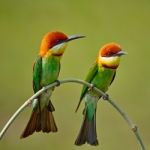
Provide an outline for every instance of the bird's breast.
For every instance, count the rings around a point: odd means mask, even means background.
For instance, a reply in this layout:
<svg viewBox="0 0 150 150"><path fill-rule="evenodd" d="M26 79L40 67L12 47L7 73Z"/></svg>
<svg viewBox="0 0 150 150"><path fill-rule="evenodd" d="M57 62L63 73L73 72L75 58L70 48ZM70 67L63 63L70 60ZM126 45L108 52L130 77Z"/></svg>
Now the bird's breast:
<svg viewBox="0 0 150 150"><path fill-rule="evenodd" d="M109 89L108 88L110 85L114 77L115 71L114 69L108 69L100 68L98 71L98 72L92 82L95 86L105 92Z"/></svg>
<svg viewBox="0 0 150 150"><path fill-rule="evenodd" d="M42 78L41 82L42 86L45 86L51 83L52 83L56 80L57 80L59 74L60 68L60 62L58 58L53 56L45 56L47 57L43 57L42 62Z"/></svg>

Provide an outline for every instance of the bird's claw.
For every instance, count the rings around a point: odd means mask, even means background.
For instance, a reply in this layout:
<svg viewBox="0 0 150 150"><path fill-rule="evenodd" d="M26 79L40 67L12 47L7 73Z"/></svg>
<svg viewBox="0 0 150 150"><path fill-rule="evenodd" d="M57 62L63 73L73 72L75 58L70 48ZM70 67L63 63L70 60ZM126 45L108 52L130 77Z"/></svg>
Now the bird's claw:
<svg viewBox="0 0 150 150"><path fill-rule="evenodd" d="M60 81L58 80L54 81L57 83L56 86L60 86Z"/></svg>
<svg viewBox="0 0 150 150"><path fill-rule="evenodd" d="M34 100L30 100L27 105L28 106L30 107L32 104Z"/></svg>
<svg viewBox="0 0 150 150"><path fill-rule="evenodd" d="M109 98L109 96L106 92L104 96L103 94L103 98L104 100L108 100Z"/></svg>
<svg viewBox="0 0 150 150"><path fill-rule="evenodd" d="M88 91L92 91L94 87L94 84L90 84L90 88L89 86Z"/></svg>

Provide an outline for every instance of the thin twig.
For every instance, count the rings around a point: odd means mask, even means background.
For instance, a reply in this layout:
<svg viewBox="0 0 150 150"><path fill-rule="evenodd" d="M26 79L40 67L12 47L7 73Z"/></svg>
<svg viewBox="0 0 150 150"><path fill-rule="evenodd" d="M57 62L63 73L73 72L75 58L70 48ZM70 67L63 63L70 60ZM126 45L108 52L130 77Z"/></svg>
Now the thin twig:
<svg viewBox="0 0 150 150"><path fill-rule="evenodd" d="M124 111L108 96L110 95L108 95L99 89L95 87L89 83L85 81L77 79L68 79L64 80L60 80L59 82L55 82L45 87L44 87L36 93L25 102L13 115L6 124L3 128L1 132L0 133L0 140L1 140L3 136L6 132L7 130L17 117L29 104L31 104L34 99L41 94L46 90L50 88L58 86L62 84L69 83L69 82L82 84L88 86L90 88L91 88L103 96L103 98L111 104L120 114L126 122L131 129L135 135L138 142L141 148L141 150L146 150L144 144L140 135L139 132L138 128L132 121Z"/></svg>
<svg viewBox="0 0 150 150"><path fill-rule="evenodd" d="M29 105L33 102L32 101L46 90L52 87L57 86L57 84L59 83L55 82L51 84L45 87L44 87L32 96L26 101L25 101L23 105L22 104L20 108L19 106L19 108L12 116L8 121L3 128L0 133L0 140L1 140L6 132L10 126L21 112Z"/></svg>
<svg viewBox="0 0 150 150"><path fill-rule="evenodd" d="M143 142L141 137L139 133L138 126L134 124L130 118L128 116L115 102L109 97L107 100L120 114L127 123L128 125L131 129L135 135L137 140L138 140L139 145L140 143L141 149L142 150L146 150L146 149Z"/></svg>

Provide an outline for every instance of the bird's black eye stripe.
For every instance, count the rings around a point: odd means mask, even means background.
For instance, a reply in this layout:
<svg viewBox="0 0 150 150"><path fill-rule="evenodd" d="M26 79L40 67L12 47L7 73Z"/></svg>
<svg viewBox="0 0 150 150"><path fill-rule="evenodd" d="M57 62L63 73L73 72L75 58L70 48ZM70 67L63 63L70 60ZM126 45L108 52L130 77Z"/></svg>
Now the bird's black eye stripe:
<svg viewBox="0 0 150 150"><path fill-rule="evenodd" d="M116 54L112 52L108 52L105 56L102 57L109 57L117 55Z"/></svg>
<svg viewBox="0 0 150 150"><path fill-rule="evenodd" d="M59 40L56 41L56 45L60 44L64 42L64 40L57 39Z"/></svg>

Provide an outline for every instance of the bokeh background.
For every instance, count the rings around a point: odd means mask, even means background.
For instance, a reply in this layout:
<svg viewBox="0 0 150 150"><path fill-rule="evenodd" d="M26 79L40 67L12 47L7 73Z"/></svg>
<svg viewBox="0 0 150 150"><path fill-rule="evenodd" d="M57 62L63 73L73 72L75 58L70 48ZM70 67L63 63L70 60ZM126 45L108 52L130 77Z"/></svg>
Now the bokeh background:
<svg viewBox="0 0 150 150"><path fill-rule="evenodd" d="M73 77L77 78L84 79L89 68L94 61L100 47L104 44L110 42L116 42L120 44L124 50L128 52L127 56L123 57L115 80L108 92L111 96L129 115L139 127L139 128L147 149L150 149L150 60L150 1L146 0L141 0L133 1L129 0L123 1L115 0L111 1L107 0L94 0L92 1L86 0L31 0L0 0L0 90L0 130L9 118L23 102L33 94L32 89L32 65L37 55L42 37L46 32L55 30L62 31L68 35L77 34L82 34L87 36L87 38L69 43L68 47L64 56L61 61L62 67L60 75L60 79ZM36 133L26 139L20 140L19 137L27 122L31 112L31 108L26 109L17 119L9 129L0 144L0 149L19 149L23 150L30 149L34 149L38 150L43 149L47 150L51 149L62 150L89 150L93 149L110 150L136 150L140 149L133 134L127 125L114 108L104 101L98 102L97 123L97 129L99 141L99 146L93 147L86 145L79 147L75 146L74 142L80 127L82 119L82 113L83 103L78 113L74 113L75 108L79 100L81 85L73 84L66 84L56 89L52 97L53 102L56 108L54 115L60 132L53 134L48 134Z"/></svg>

